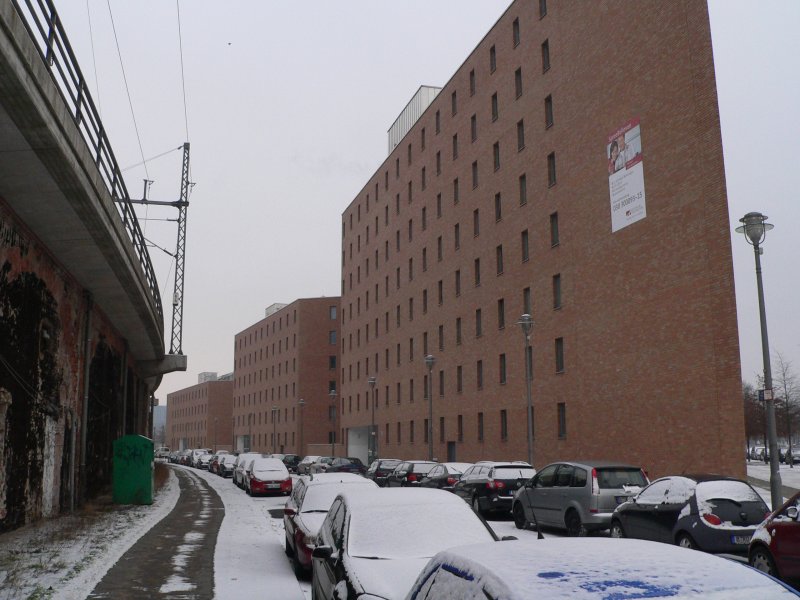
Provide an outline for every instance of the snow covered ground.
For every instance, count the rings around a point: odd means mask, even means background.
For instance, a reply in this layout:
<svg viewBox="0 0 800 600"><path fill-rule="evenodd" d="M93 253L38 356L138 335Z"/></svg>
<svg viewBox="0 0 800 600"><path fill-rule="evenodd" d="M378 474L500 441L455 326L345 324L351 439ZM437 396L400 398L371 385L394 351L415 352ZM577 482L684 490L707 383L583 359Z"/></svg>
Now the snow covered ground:
<svg viewBox="0 0 800 600"><path fill-rule="evenodd" d="M179 494L177 478L173 473L156 496L152 506L115 506L40 522L0 536L0 600L27 598L79 599L87 596L118 558L146 532L168 514L176 504ZM286 497L251 498L233 485L231 481L203 471L187 469L191 474L204 479L217 491L225 506L225 516L218 537L214 560L216 597L221 600L252 596L278 600L307 599L311 598L310 581L297 581L284 554L284 530L280 510L285 503ZM535 538L536 532L516 530L512 520L508 518L488 521L499 537L514 536L520 539ZM781 472L784 486L800 489L800 465L793 469L781 464ZM748 475L765 481L769 480L769 465L748 463ZM769 502L769 490L754 485L765 500ZM560 532L544 531L545 537L560 537Z"/></svg>

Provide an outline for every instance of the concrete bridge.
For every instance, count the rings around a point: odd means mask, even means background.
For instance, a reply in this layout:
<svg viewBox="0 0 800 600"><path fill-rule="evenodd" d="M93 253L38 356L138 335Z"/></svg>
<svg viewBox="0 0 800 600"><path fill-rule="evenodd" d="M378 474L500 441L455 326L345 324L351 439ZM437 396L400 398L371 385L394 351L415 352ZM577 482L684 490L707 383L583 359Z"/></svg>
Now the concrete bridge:
<svg viewBox="0 0 800 600"><path fill-rule="evenodd" d="M152 395L163 373L186 369L186 356L165 354L163 309L149 254L114 155L52 2L0 1L0 532L38 518L69 510L106 488L111 478L111 442L126 433L150 434Z"/></svg>

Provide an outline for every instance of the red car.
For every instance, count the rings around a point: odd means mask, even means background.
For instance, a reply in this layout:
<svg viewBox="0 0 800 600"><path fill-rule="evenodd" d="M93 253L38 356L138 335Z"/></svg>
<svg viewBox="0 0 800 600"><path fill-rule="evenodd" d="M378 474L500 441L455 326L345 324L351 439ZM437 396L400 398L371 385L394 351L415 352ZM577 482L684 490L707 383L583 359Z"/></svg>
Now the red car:
<svg viewBox="0 0 800 600"><path fill-rule="evenodd" d="M272 458L255 458L247 465L247 476L245 483L246 492L251 495L274 493L288 495L292 492L292 480L290 474L281 460Z"/></svg>
<svg viewBox="0 0 800 600"><path fill-rule="evenodd" d="M771 513L761 525L754 532L749 548L749 561L750 565L773 576L783 580L793 580L800 579L800 524L797 519L800 511L800 491L778 509Z"/></svg>

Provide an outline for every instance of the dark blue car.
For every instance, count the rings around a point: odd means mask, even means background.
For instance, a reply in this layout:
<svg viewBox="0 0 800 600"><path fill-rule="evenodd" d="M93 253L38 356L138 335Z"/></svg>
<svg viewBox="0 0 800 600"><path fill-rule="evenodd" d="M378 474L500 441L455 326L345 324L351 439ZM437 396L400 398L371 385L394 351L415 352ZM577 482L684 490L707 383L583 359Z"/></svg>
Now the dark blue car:
<svg viewBox="0 0 800 600"><path fill-rule="evenodd" d="M366 473L367 469L360 459L353 457L344 457L342 458L335 458L328 466L326 472L329 473L353 473L363 475Z"/></svg>

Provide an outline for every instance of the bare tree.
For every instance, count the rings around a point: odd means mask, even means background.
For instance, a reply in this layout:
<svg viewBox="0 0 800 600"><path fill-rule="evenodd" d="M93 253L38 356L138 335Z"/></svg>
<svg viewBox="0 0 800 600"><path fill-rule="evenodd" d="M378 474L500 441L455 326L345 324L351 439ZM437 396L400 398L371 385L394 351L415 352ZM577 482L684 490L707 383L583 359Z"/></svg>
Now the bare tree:
<svg viewBox="0 0 800 600"><path fill-rule="evenodd" d="M785 435L788 441L789 450L787 456L787 461L791 465L793 461L792 450L792 434L797 431L796 424L798 408L798 397L800 393L800 384L797 376L792 367L792 362L785 360L781 352L775 352L773 360L774 365L773 369L774 373L773 383L776 405L776 409L781 408L782 416L777 419L780 424L779 433Z"/></svg>
<svg viewBox="0 0 800 600"><path fill-rule="evenodd" d="M766 447L766 425L764 405L758 398L758 393L754 385L748 382L743 381L742 386L745 422L745 431L748 447L752 447L762 440Z"/></svg>

